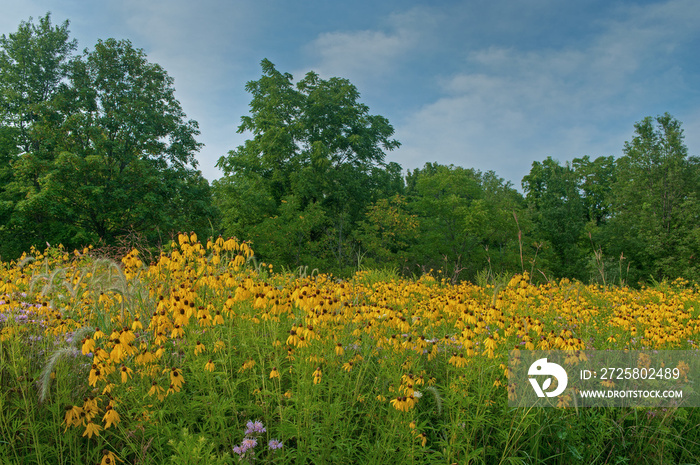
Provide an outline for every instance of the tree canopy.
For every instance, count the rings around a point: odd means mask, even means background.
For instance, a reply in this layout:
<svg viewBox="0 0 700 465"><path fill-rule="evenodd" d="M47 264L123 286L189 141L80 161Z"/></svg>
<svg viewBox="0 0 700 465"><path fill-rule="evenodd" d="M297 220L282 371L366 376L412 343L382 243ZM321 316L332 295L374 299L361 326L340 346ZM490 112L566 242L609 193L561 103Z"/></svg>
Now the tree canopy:
<svg viewBox="0 0 700 465"><path fill-rule="evenodd" d="M217 197L223 218L223 225L228 233L251 238L257 242L260 253L269 259L281 259L285 264L296 265L306 260L341 267L350 263L353 247L351 232L368 205L380 197L393 194L402 184L399 165L385 163L385 151L397 148L400 144L391 137L395 131L386 118L368 113L370 109L359 101L360 93L348 80L334 77L325 81L312 71L294 85L292 74L279 72L269 60L262 60L262 78L246 84L246 90L252 95L250 116L244 116L238 129L239 133L250 132L253 137L224 157L217 164L225 174L216 184Z"/></svg>
<svg viewBox="0 0 700 465"><path fill-rule="evenodd" d="M128 40L100 39L93 49L75 56L76 42L69 39L68 22L53 27L48 13L35 24L31 21L20 24L18 32L0 38L0 173L2 177L0 221L1 254L16 255L33 243L60 242L68 246L77 246L102 240L107 244L130 232L141 233L151 240L165 239L178 228L202 229L214 215L208 183L197 169L195 155L201 146L196 140L199 130L196 122L188 119L174 95L173 80L160 66L149 62L143 50L134 48Z"/></svg>

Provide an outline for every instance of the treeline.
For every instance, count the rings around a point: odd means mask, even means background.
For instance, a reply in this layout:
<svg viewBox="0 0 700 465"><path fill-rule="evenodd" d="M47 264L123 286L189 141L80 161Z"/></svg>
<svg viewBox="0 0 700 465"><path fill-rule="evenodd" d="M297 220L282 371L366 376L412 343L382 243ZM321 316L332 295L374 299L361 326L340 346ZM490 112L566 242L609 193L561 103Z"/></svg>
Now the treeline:
<svg viewBox="0 0 700 465"><path fill-rule="evenodd" d="M519 191L494 173L432 163L406 173L399 164L385 162L386 153L399 147L390 122L360 102L358 90L345 78L322 79L312 71L297 82L264 59L261 78L245 85L251 95L250 114L243 117L238 131L252 137L217 162L224 176L210 185L196 168L198 123L186 119L168 74L127 41L100 40L91 51L75 54L77 44L69 38L68 23L53 27L48 14L37 22L23 22L16 33L0 38L0 255L5 259L17 257L31 246L61 243L69 247L100 243L109 245L133 233L155 246L167 244L176 230L194 230L201 238L224 233L252 241L258 260L293 269L301 266L345 276L361 267L384 268L408 275L430 272L454 281L492 278L500 274L528 271L536 281L564 277L604 283L631 283L680 277L697 280L700 249L699 160L688 155L680 122L667 114L638 122L620 157L584 157L562 164L551 158L533 164Z"/></svg>

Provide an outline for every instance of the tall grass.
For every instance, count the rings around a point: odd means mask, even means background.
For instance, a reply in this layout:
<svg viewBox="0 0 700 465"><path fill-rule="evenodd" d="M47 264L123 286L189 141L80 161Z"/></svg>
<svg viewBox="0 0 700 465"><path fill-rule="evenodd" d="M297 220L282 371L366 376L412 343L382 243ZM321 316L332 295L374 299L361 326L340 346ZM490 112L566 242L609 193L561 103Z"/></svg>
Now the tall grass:
<svg viewBox="0 0 700 465"><path fill-rule="evenodd" d="M0 463L136 463L140 464L229 463L513 464L700 463L700 413L695 409L531 409L508 407L507 351L514 346L548 339L550 334L599 349L638 347L646 329L664 334L690 327L679 342L642 341L657 348L696 349L698 327L688 323L698 317L698 288L680 284L658 289L601 288L566 282L532 287L526 276L483 276L483 286L438 281L429 276L406 281L394 270L363 270L347 282L303 269L279 273L251 259L252 251L238 241L216 241L205 247L183 234L170 252L148 268L132 252L120 263L62 251L34 252L34 259L3 265L0 318ZM612 324L622 304L631 312L648 312L633 336L630 328ZM662 305L677 308L676 316L653 317ZM499 343L493 354L484 349L488 337Z"/></svg>

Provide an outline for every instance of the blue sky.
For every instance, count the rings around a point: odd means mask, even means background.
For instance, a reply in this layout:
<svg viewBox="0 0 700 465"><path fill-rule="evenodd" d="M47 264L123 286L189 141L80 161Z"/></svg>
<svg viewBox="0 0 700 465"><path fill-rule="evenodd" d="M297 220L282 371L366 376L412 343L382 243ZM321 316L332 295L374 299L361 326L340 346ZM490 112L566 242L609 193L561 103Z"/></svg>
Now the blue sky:
<svg viewBox="0 0 700 465"><path fill-rule="evenodd" d="M70 20L71 35L79 41L79 49L92 48L98 39L127 39L145 51L150 61L161 64L175 80L176 94L189 118L199 121L203 148L197 157L204 176L212 181L222 175L214 166L219 157L242 144L249 134L236 134L241 116L247 114L250 97L244 90L245 82L260 78L260 61L267 57L278 69L299 78L312 69L325 78L340 76L354 83L371 112L389 118L403 147L388 154L387 160L399 162L405 169L419 168L429 161L493 171L519 188L521 179L529 172L532 162L551 156L563 162L582 156L620 156L625 142L633 137L635 121L669 112L682 122L690 155L700 155L700 4L698 0L633 1L498 0L452 1L355 1L351 2L272 0L124 0L120 1L30 0L21 2L0 0L0 33L13 33L21 21L51 11L54 24Z"/></svg>

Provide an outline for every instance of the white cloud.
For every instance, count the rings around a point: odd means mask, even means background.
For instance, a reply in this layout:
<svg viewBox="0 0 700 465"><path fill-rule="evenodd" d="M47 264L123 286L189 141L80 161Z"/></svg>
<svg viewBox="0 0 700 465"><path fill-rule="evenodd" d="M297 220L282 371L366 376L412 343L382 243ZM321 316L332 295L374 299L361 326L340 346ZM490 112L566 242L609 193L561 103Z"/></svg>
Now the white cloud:
<svg viewBox="0 0 700 465"><path fill-rule="evenodd" d="M626 12L618 11L619 20L602 22L603 30L586 45L525 51L514 47L484 47L467 54L462 70L439 79L443 95L406 118L397 128L397 135L404 145L396 157L405 166L421 166L423 162L433 160L493 171L518 185L521 178L528 172L532 162L550 155L562 161L585 155L598 156L619 155L624 141L632 134L634 121L646 116L649 108L661 101L665 88L679 85L678 71L666 69L669 54L692 38L697 38L700 9L694 1L678 0L648 7L635 7Z"/></svg>
<svg viewBox="0 0 700 465"><path fill-rule="evenodd" d="M439 14L417 6L403 13L395 13L386 19L383 30L363 30L323 32L307 46L306 51L311 58L312 69L324 77L336 76L346 78L357 85L363 86L394 73L401 64L409 60L411 56L425 49L431 37L431 32L437 22Z"/></svg>

